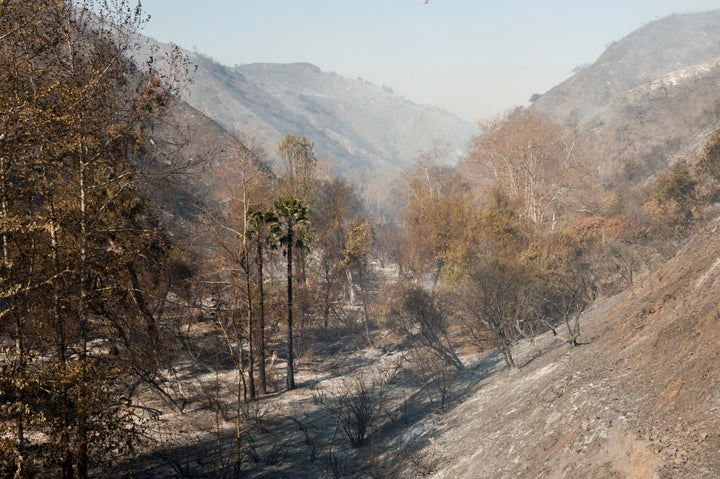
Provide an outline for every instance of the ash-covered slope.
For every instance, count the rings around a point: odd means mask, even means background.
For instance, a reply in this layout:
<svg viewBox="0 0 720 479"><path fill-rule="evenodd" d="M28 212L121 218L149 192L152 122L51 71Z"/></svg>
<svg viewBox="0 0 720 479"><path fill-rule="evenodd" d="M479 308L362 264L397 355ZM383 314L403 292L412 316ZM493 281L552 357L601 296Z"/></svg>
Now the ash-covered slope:
<svg viewBox="0 0 720 479"><path fill-rule="evenodd" d="M672 15L650 23L640 28L613 44L591 65L541 96L535 104L535 108L562 118L572 117L581 124L600 112L618 98L634 88L653 81L686 66L706 61L711 58L720 56L720 10L707 12Z"/></svg>
<svg viewBox="0 0 720 479"><path fill-rule="evenodd" d="M713 131L720 125L720 57L714 57L705 61L680 68L654 80L629 90L614 100L600 113L589 120L582 128L585 139L593 145L599 170L605 178L621 177L630 184L639 184L663 171L678 160L694 160L705 145Z"/></svg>
<svg viewBox="0 0 720 479"><path fill-rule="evenodd" d="M433 478L471 479L508 477L519 478L720 478L720 381L717 374L720 364L720 220L716 220L693 238L669 261L633 289L596 305L584 315L583 345L573 348L549 333L519 347L521 369L479 373L476 392L440 419L417 424L406 436L425 439L425 457L434 457L438 467Z"/></svg>
<svg viewBox="0 0 720 479"><path fill-rule="evenodd" d="M693 160L711 133L720 123L720 10L708 12L670 16L648 24L613 44L593 64L541 96L533 105L535 109L577 126L595 155L594 162L605 180L612 182L619 177L631 184L639 184L661 172L678 159Z"/></svg>

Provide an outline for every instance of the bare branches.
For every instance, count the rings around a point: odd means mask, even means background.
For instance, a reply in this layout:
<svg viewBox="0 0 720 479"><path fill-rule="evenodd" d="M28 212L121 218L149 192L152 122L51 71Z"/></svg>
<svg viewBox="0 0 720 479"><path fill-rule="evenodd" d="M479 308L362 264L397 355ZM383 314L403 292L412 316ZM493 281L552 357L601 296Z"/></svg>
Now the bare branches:
<svg viewBox="0 0 720 479"><path fill-rule="evenodd" d="M458 370L462 370L464 367L456 352L449 335L449 327L446 316L438 299L417 285L409 284L400 287L386 305L384 315L389 326L398 334L416 344L430 349L442 361Z"/></svg>

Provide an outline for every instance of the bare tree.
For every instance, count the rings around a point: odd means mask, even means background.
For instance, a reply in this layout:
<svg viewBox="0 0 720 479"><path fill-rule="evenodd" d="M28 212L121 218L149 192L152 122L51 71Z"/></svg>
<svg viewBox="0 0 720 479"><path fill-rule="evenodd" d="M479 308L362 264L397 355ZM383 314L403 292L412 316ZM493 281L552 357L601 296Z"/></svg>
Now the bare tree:
<svg viewBox="0 0 720 479"><path fill-rule="evenodd" d="M531 110L519 109L505 116L482 124L480 133L473 139L465 164L475 171L477 176L483 179L482 184L488 183L485 179L490 178L494 180L493 187L500 188L508 194L510 198L517 199L523 215L535 223L552 229L568 207L569 193L580 186L587 175L582 171L582 163L577 160L575 134L540 114Z"/></svg>
<svg viewBox="0 0 720 479"><path fill-rule="evenodd" d="M337 390L329 392L328 396L323 401L333 415L337 418L342 429L352 446L360 448L366 445L368 440L375 435L380 414L386 406L386 397L390 385L399 369L395 368L387 371L383 371L372 374L359 373L343 381Z"/></svg>
<svg viewBox="0 0 720 479"><path fill-rule="evenodd" d="M481 347L488 345L494 346L502 355L508 367L518 367L512 350L516 340L525 335L524 329L525 323L530 322L538 315L532 284L532 274L524 265L516 263L506 263L492 257L485 261L479 260L473 267L459 293L459 300L463 307L462 312L463 324L468 335Z"/></svg>
<svg viewBox="0 0 720 479"><path fill-rule="evenodd" d="M421 287L414 284L405 284L398 287L385 306L384 316L390 327L398 334L416 344L428 348L443 361L458 370L462 370L464 366L457 354L450 338L449 327L442 303L438 298Z"/></svg>
<svg viewBox="0 0 720 479"><path fill-rule="evenodd" d="M561 273L558 282L560 286L555 302L555 306L559 311L561 318L567 329L569 337L568 342L574 347L579 345L579 338L581 333L580 326L580 319L584 311L589 307L593 300L592 290L588 281L588 276L583 270L570 270Z"/></svg>

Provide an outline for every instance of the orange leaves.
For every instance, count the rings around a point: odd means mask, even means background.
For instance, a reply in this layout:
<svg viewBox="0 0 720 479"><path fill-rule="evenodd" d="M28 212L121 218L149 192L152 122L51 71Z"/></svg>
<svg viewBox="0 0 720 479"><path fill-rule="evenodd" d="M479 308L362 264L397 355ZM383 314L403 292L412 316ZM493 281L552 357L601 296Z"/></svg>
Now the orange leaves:
<svg viewBox="0 0 720 479"><path fill-rule="evenodd" d="M588 241L592 239L597 239L604 243L614 240L631 240L641 232L641 228L628 219L621 217L592 216L577 219L570 224L566 230L567 234L582 241Z"/></svg>
<svg viewBox="0 0 720 479"><path fill-rule="evenodd" d="M567 204L571 191L578 189L583 179L582 164L577 160L575 152L575 139L573 133L544 116L531 110L517 110L509 114L481 125L481 131L472 141L464 166L475 175L478 188L487 200L493 190L501 190L519 207L519 211L534 223L552 228L559 217L568 209Z"/></svg>

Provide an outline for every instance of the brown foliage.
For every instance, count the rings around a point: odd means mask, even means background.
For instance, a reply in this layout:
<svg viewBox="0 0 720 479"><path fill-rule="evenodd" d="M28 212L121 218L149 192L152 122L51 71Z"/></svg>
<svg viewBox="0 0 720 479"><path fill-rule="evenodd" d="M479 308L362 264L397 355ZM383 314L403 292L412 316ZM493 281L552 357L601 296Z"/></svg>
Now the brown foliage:
<svg viewBox="0 0 720 479"><path fill-rule="evenodd" d="M534 111L520 109L480 125L480 133L473 139L463 166L472 173L483 198L489 199L493 190L499 189L512 199L521 214L535 223L552 228L559 219L573 209L573 205L588 198L580 198L578 192L589 176L582 163L577 157L575 134Z"/></svg>
<svg viewBox="0 0 720 479"><path fill-rule="evenodd" d="M427 159L418 163L408 174L408 202L404 212L403 265L417 274L432 273L437 280L443 267L451 255L458 255L457 248L463 239L468 239L468 228L474 224L473 217L475 213L469 189L463 178L451 168Z"/></svg>
<svg viewBox="0 0 720 479"><path fill-rule="evenodd" d="M137 432L130 411L117 399L116 380L131 373L152 379L164 353L159 319L162 314L162 295L148 295L146 290L160 287L169 242L151 209L139 195L128 155L141 149L143 123L150 113L164 104L166 86L150 71L143 77L124 56L132 47L129 35L143 23L141 11L124 2L74 2L35 0L1 2L0 9L0 166L2 253L2 316L10 320L14 347L3 353L2 363L12 365L7 373L14 379L2 400L2 424L14 424L14 430L3 437L12 445L3 451L11 457L9 474L32 475L35 461L57 475L87 477L92 466L107 458L118 442L134 441Z"/></svg>

